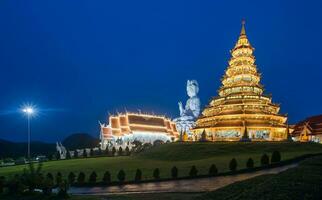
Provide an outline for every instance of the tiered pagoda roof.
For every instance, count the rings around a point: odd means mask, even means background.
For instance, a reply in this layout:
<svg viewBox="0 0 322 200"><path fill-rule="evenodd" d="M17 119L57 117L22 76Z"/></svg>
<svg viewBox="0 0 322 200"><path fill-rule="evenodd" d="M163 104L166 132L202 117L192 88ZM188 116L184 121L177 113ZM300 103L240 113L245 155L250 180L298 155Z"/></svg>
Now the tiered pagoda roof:
<svg viewBox="0 0 322 200"><path fill-rule="evenodd" d="M275 127L285 128L286 116L279 114L280 107L278 104L272 103L272 100L270 96L263 94L264 89L260 82L261 78L261 75L258 71L255 62L254 49L248 39L246 34L245 25L245 21L243 21L241 31L238 39L233 49L230 51L231 57L228 63L228 66L222 79L222 85L218 91L218 96L212 99L209 104L204 110L196 123L195 131L201 131L207 129L219 130L221 128L239 128L243 126L252 127L261 127L266 129L270 129L270 127Z"/></svg>

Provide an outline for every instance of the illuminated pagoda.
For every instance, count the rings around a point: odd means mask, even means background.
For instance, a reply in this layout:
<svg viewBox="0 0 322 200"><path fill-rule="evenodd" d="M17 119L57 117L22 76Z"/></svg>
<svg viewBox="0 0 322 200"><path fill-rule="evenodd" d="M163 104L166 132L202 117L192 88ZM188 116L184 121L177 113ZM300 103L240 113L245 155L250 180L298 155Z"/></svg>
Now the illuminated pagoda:
<svg viewBox="0 0 322 200"><path fill-rule="evenodd" d="M257 70L255 63L255 58L253 54L254 50L249 41L246 35L245 26L245 21L243 21L239 38L235 46L231 51L231 58L228 66L222 79L222 85L218 91L219 96L212 99L207 107L203 111L201 115L196 122L196 126L193 130L195 136L195 140L200 140L202 132L205 131L207 135L207 140L214 141L279 141L287 139L287 130L286 126L287 116L279 114L280 106L272 102L272 98L270 96L263 94L264 88L260 83L261 75Z"/></svg>
<svg viewBox="0 0 322 200"><path fill-rule="evenodd" d="M170 142L178 140L179 134L177 131L175 123L169 119L163 116L154 115L138 113L126 113L108 117L109 124L101 124L101 148L105 150L107 146L111 146L120 145L127 143L131 143L135 141L139 141L143 143L152 143L158 140L164 142Z"/></svg>

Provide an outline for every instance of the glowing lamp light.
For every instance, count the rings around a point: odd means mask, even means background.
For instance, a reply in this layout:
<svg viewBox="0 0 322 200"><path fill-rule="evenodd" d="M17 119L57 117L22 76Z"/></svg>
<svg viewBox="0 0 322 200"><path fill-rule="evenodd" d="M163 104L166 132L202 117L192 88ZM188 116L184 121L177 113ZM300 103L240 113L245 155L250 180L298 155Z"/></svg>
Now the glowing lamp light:
<svg viewBox="0 0 322 200"><path fill-rule="evenodd" d="M31 107L27 107L22 110L22 111L28 115L30 115L34 113L34 109Z"/></svg>

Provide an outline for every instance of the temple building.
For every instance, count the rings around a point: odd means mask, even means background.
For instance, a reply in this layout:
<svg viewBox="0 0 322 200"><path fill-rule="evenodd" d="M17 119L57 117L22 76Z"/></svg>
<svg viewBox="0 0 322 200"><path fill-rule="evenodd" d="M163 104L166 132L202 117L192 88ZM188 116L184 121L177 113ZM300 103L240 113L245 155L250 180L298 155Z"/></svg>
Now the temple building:
<svg viewBox="0 0 322 200"><path fill-rule="evenodd" d="M318 115L320 116L316 116L310 117L300 122L295 125L294 130L291 134L293 140L303 142L313 142L322 143L322 115Z"/></svg>
<svg viewBox="0 0 322 200"><path fill-rule="evenodd" d="M177 131L175 123L169 119L162 116L153 115L137 113L127 113L123 114L119 114L115 116L109 116L109 124L101 124L101 132L100 136L101 140L101 148L104 149L109 146L121 145L126 143L130 143L134 141L139 141L143 143L152 143L158 140L165 142L170 142L178 140L179 134Z"/></svg>
<svg viewBox="0 0 322 200"><path fill-rule="evenodd" d="M193 130L195 136L195 140L200 140L202 134L206 134L207 140L216 141L238 141L242 140L249 141L279 141L286 140L288 135L286 123L287 119L286 115L279 114L280 106L272 102L272 98L264 93L264 88L260 83L261 75L258 71L255 62L255 58L253 54L254 50L247 37L245 29L245 23L243 20L241 31L237 42L231 52L231 58L228 63L228 66L222 79L222 85L218 91L219 95L211 100L209 104L203 111L196 122L196 126Z"/></svg>

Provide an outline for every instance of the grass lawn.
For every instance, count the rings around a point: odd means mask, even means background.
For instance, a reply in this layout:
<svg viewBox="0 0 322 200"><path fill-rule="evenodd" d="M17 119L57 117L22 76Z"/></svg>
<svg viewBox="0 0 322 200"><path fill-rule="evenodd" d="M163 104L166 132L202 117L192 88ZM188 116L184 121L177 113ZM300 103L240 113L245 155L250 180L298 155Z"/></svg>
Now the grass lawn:
<svg viewBox="0 0 322 200"><path fill-rule="evenodd" d="M322 145L318 144L302 143L287 143L275 142L253 143L244 143L232 142L230 143L174 143L161 145L138 155L133 156L111 157L105 157L67 160L44 162L43 169L44 173L50 172L54 174L60 171L65 177L71 171L77 174L81 171L87 173L86 181L91 172L95 170L98 175L97 180L100 181L103 175L106 170L110 171L113 180L116 180L116 175L120 169L125 170L126 176L126 180L133 180L135 172L137 168L141 169L143 173L143 179L152 179L153 170L158 167L160 170L161 178L165 178L170 177L170 169L175 165L179 170L179 176L187 176L192 165L195 165L199 171L199 174L207 174L211 164L215 164L220 172L228 171L228 166L229 162L232 158L236 158L238 163L238 169L245 168L246 160L251 156L254 160L257 167L261 156L264 153L271 155L272 151L279 150L282 156L282 160L296 157L304 154L313 153L322 153ZM25 166L0 167L0 176L10 176L22 172Z"/></svg>

